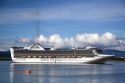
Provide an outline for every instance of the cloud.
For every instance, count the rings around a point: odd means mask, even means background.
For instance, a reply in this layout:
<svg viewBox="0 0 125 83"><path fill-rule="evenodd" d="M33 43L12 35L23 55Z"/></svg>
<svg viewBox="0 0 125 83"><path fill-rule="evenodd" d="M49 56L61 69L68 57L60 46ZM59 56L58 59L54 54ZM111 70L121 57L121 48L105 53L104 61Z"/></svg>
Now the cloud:
<svg viewBox="0 0 125 83"><path fill-rule="evenodd" d="M40 42L44 42L42 43L47 42L47 38L42 35L40 35L37 39L36 37L36 41Z"/></svg>
<svg viewBox="0 0 125 83"><path fill-rule="evenodd" d="M125 39L121 39L115 38L117 37L113 34L109 32L107 32L105 33L101 35L100 35L96 33L90 33L76 34L75 36L71 37L67 38L69 37L62 38L64 37L62 37L58 34L54 34L47 37L43 35L38 36L40 37L35 38L35 42L36 41L42 45L44 47L51 47L56 49L65 48L70 48L74 47L77 48L82 47L82 48L87 46L88 45L98 47L98 48L109 49L124 50L125 52ZM18 38L18 43L15 45L20 46L25 46L25 44L32 44L34 40L32 40L28 38L20 38L19 40ZM9 49L9 47L11 47L16 44L14 42L9 40L5 42L3 44L1 39L1 43L0 47L1 51L2 49L6 50L4 49ZM11 42L8 45L8 41Z"/></svg>
<svg viewBox="0 0 125 83"><path fill-rule="evenodd" d="M30 39L28 38L22 38L18 40L20 41L18 42L25 43L29 43L30 41Z"/></svg>
<svg viewBox="0 0 125 83"><path fill-rule="evenodd" d="M44 37L46 36L41 35L37 38L36 39L37 42L42 43L42 45L49 46L56 48L61 48L65 47L65 42L63 38L61 38L61 36L57 34L55 34L48 37Z"/></svg>
<svg viewBox="0 0 125 83"><path fill-rule="evenodd" d="M110 47L107 49L113 49L118 50L125 51L125 39L123 38L121 38L117 41L119 41L119 45L114 47Z"/></svg>
<svg viewBox="0 0 125 83"><path fill-rule="evenodd" d="M105 33L101 35L100 35L96 33L92 33L88 34L88 33L81 34L77 34L76 36L68 38L62 38L59 34L55 34L48 36L50 37L46 37L42 35L40 35L37 39L36 37L36 41L37 41L43 45L46 46L50 45L50 47L59 48L71 48L73 46L77 48L80 47L84 47L88 45L89 44L93 46L102 47L107 47L118 46L119 44L119 42L116 38L116 36L109 32L107 32Z"/></svg>

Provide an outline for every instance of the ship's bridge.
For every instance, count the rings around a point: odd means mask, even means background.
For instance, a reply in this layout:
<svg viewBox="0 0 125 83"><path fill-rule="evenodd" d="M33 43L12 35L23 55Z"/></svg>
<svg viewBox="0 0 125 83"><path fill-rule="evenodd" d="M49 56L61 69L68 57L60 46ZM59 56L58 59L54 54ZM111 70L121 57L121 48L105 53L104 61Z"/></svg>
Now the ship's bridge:
<svg viewBox="0 0 125 83"><path fill-rule="evenodd" d="M24 47L24 49L33 50L46 50L38 43L33 43L33 45L26 47Z"/></svg>

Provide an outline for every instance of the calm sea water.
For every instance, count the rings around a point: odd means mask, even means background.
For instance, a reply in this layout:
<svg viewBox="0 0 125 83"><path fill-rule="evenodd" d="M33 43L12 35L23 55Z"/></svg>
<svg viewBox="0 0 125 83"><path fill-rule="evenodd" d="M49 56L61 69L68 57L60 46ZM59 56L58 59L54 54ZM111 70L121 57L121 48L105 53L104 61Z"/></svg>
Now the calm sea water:
<svg viewBox="0 0 125 83"><path fill-rule="evenodd" d="M75 65L69 65L49 64L15 64L9 61L0 61L0 83L125 83L125 62L109 62L105 64L97 64L89 65L91 64ZM31 73L26 73L27 70L31 70Z"/></svg>

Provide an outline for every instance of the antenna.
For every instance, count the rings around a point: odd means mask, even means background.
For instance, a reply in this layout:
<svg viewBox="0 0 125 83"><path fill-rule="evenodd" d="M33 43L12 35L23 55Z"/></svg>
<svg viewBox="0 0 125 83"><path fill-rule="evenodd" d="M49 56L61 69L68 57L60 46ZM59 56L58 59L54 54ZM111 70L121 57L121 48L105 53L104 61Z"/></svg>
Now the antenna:
<svg viewBox="0 0 125 83"><path fill-rule="evenodd" d="M20 39L16 36L14 40L13 46L17 46L19 42L18 39Z"/></svg>
<svg viewBox="0 0 125 83"><path fill-rule="evenodd" d="M36 17L35 21L36 25L36 37L39 37L40 33L40 24L39 15L40 17L39 9L40 8L36 7Z"/></svg>
<svg viewBox="0 0 125 83"><path fill-rule="evenodd" d="M36 37L38 38L40 35L40 21L36 20Z"/></svg>
<svg viewBox="0 0 125 83"><path fill-rule="evenodd" d="M33 18L34 16L33 20L35 24L35 29L36 33L35 38L38 38L40 34L40 22L39 17L40 19L39 15L40 16L39 10L39 6L37 5L38 3L37 1L36 6L33 13ZM37 43L38 43L38 41L34 41Z"/></svg>
<svg viewBox="0 0 125 83"><path fill-rule="evenodd" d="M113 55L115 55L114 51L113 50Z"/></svg>

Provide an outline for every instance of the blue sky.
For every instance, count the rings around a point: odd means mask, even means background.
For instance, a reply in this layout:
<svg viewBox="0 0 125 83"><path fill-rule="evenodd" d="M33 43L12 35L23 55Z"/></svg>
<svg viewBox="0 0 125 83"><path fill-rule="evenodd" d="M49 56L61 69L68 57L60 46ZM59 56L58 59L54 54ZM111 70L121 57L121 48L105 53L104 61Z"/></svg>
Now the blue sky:
<svg viewBox="0 0 125 83"><path fill-rule="evenodd" d="M40 28L39 33L45 36L49 36L53 34L58 34L62 36L63 37L71 37L77 35L75 34L92 33L98 33L99 35L103 34L107 32L110 32L114 34L119 37L125 37L125 1L123 0L0 0L0 39L5 39L24 38L28 38L33 39L36 35L37 31L36 27Z"/></svg>

